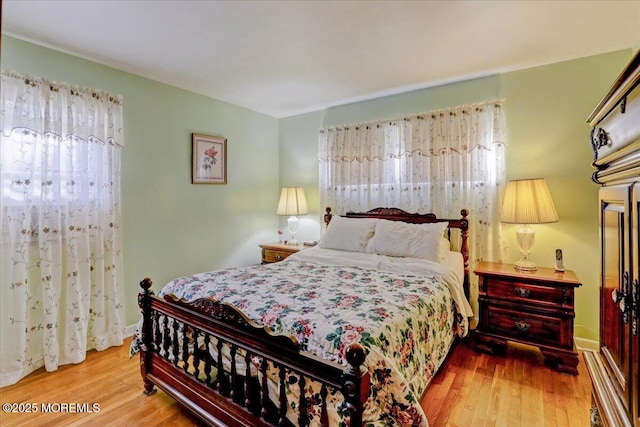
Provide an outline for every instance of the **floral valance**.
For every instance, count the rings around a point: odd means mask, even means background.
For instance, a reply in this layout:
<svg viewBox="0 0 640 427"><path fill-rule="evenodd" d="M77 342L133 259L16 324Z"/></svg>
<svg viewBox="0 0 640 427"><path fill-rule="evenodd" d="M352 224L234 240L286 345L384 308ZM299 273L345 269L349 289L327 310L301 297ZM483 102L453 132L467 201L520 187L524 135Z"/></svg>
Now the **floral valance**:
<svg viewBox="0 0 640 427"><path fill-rule="evenodd" d="M356 161L360 162L412 156L430 157L444 155L451 152L460 154L478 149L491 150L495 144L504 145L504 127L502 110L502 100L493 100L475 104L463 105L420 113L405 117L358 123L320 129L321 141L336 146L321 148L321 153L330 154L331 157L321 157L320 161ZM322 134L331 134L332 137L322 138ZM394 146L389 146L389 141L396 141ZM486 135L485 131L491 131L493 135Z"/></svg>
<svg viewBox="0 0 640 427"><path fill-rule="evenodd" d="M0 121L3 135L8 136L13 132L27 132L53 135L60 139L77 139L88 142L115 144L120 146L124 146L122 103L122 96L111 94L105 91L78 86L20 74L13 71L3 70L1 74L0 109Z"/></svg>

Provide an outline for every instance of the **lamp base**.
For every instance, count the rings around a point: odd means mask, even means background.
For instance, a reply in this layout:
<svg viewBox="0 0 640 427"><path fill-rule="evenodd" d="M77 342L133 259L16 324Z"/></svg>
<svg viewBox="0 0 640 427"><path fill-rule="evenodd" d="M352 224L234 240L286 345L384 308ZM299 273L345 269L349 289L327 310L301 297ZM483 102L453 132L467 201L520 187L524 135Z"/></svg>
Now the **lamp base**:
<svg viewBox="0 0 640 427"><path fill-rule="evenodd" d="M300 243L296 240L296 234L298 227L298 222L299 222L298 218L294 215L293 215L288 218L287 223L288 221L288 230L292 238L288 241L288 245L296 246Z"/></svg>
<svg viewBox="0 0 640 427"><path fill-rule="evenodd" d="M525 259L521 259L513 265L516 270L525 271L536 271L538 266L534 263L530 261Z"/></svg>
<svg viewBox="0 0 640 427"><path fill-rule="evenodd" d="M535 233L533 229L526 224L523 224L516 232L518 245L522 255L522 258L514 264L515 269L522 271L534 271L538 269L535 263L529 260L529 255L534 244L535 238Z"/></svg>

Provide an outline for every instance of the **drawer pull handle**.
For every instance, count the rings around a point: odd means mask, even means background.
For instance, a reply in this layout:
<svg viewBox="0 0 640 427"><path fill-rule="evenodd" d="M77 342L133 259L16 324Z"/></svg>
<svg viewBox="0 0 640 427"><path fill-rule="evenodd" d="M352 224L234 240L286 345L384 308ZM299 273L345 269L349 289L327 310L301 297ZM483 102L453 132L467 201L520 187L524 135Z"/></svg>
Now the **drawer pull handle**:
<svg viewBox="0 0 640 427"><path fill-rule="evenodd" d="M518 321L514 323L519 332L523 333L527 333L530 329L531 328L531 324L529 324L523 321Z"/></svg>
<svg viewBox="0 0 640 427"><path fill-rule="evenodd" d="M282 258L281 254L276 254L275 258L279 261L283 259Z"/></svg>
<svg viewBox="0 0 640 427"><path fill-rule="evenodd" d="M516 295L519 297L528 298L531 296L531 292L529 289L518 287L517 286L514 290Z"/></svg>

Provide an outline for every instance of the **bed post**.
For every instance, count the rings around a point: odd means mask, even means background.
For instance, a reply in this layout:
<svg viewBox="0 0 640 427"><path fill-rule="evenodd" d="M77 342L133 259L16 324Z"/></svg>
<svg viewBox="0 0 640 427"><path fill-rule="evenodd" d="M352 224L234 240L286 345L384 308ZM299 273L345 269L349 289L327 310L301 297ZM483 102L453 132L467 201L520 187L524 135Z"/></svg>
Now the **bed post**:
<svg viewBox="0 0 640 427"><path fill-rule="evenodd" d="M363 418L364 404L368 399L370 392L370 375L368 369L363 365L366 355L364 347L360 344L356 343L351 343L348 348L345 355L348 365L345 369L343 375L343 384L342 389L345 400L344 407L349 416L349 421L347 425L350 427L361 427Z"/></svg>
<svg viewBox="0 0 640 427"><path fill-rule="evenodd" d="M461 247L460 251L463 257L464 265L464 279L463 286L466 297L468 301L470 297L470 283L469 260L469 247L468 243L469 229L468 219L469 211L466 209L462 209L461 212L462 217L460 230L461 232Z"/></svg>
<svg viewBox="0 0 640 427"><path fill-rule="evenodd" d="M331 220L333 215L331 214L332 209L331 207L327 207L325 208L326 214L325 212L324 219L325 226L326 228L329 224Z"/></svg>
<svg viewBox="0 0 640 427"><path fill-rule="evenodd" d="M154 384L147 380L146 376L151 366L152 339L153 340L152 334L151 301L151 296L155 294L150 288L152 285L152 280L146 276L140 283L141 290L138 295L138 304L143 315L143 323L141 332L140 364L140 368L144 383L144 394L148 396L154 394L156 391Z"/></svg>

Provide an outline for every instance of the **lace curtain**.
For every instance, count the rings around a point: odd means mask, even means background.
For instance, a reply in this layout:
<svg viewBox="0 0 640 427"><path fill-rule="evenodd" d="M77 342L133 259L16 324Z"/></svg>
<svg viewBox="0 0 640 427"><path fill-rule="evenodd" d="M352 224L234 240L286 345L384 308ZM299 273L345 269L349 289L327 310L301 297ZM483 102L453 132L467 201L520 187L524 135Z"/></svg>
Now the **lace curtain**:
<svg viewBox="0 0 640 427"><path fill-rule="evenodd" d="M410 212L426 213L433 212L439 217L458 218L461 208L470 210L470 259L472 267L480 258L502 259L503 245L500 235L499 210L500 194L505 185L504 134L504 121L501 101L490 101L423 113L409 117L321 129L319 141L320 187L321 206L331 206L338 215L350 211L363 211L378 207L397 207Z"/></svg>
<svg viewBox="0 0 640 427"><path fill-rule="evenodd" d="M34 78L6 71L1 76L0 99L0 211L1 282L0 341L0 387L12 384L43 365L49 372L64 364L82 362L89 349L102 350L122 343L124 334L124 314L122 302L122 279L120 188L120 155L123 138L121 97L99 91Z"/></svg>

